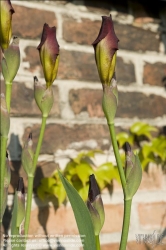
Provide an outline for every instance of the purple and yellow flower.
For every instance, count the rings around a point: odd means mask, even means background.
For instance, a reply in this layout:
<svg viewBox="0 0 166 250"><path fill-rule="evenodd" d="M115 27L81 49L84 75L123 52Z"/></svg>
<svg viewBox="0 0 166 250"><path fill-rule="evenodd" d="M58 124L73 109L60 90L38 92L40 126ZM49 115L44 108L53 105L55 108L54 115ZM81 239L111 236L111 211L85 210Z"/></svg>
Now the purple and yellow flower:
<svg viewBox="0 0 166 250"><path fill-rule="evenodd" d="M115 33L113 23L111 16L110 17L104 16L102 16L102 23L98 36L94 42L92 44L94 48L95 52L95 58L101 83L104 84L110 85L111 84L111 80L113 76L115 71L116 59L116 52L118 49L118 41L119 41Z"/></svg>
<svg viewBox="0 0 166 250"><path fill-rule="evenodd" d="M51 86L57 75L59 60L59 46L56 37L56 28L54 27L49 27L49 25L45 23L43 29L43 31L41 41L37 48L39 50L40 58L43 69L44 75L46 82L47 87Z"/></svg>
<svg viewBox="0 0 166 250"><path fill-rule="evenodd" d="M10 0L2 0L4 1L0 1L0 45L2 49L3 50L7 49L9 45L12 34L12 14L15 12L11 4Z"/></svg>

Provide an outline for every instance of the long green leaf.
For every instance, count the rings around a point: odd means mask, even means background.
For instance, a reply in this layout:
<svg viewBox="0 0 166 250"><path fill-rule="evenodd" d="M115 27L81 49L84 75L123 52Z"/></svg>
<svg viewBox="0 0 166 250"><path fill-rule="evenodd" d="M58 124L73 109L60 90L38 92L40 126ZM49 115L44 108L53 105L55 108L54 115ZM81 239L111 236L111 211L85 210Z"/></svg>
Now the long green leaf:
<svg viewBox="0 0 166 250"><path fill-rule="evenodd" d="M87 207L82 199L74 187L69 183L67 179L63 177L59 170L59 175L67 194L72 207L77 224L80 235L84 235L85 237L81 239L84 239L83 245L83 249L86 250L96 250L96 244L94 230L92 222L89 211Z"/></svg>

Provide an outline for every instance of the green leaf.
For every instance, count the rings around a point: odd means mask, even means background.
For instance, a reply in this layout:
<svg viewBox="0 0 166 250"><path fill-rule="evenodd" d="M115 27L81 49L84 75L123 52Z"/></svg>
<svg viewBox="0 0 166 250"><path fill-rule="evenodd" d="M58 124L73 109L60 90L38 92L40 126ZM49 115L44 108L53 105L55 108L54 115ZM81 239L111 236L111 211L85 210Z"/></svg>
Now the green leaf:
<svg viewBox="0 0 166 250"><path fill-rule="evenodd" d="M125 132L120 132L122 133L117 134L116 138L118 142L120 148L126 143L124 142L129 142L131 146L132 144L133 146L134 136L133 135L129 135L129 134Z"/></svg>
<svg viewBox="0 0 166 250"><path fill-rule="evenodd" d="M59 174L59 175L67 194L73 210L77 224L80 235L85 235L84 241L83 244L83 249L86 250L96 250L96 244L94 230L90 214L87 207L82 199L74 187L69 183L67 179L63 177L63 176L60 171Z"/></svg>
<svg viewBox="0 0 166 250"><path fill-rule="evenodd" d="M51 194L55 195L58 200L59 205L63 203L62 202L65 200L66 196L66 193L62 184L61 182L59 185L53 186L50 188L50 194Z"/></svg>
<svg viewBox="0 0 166 250"><path fill-rule="evenodd" d="M143 135L149 138L150 139L152 139L151 133L149 132L154 131L158 131L156 127L155 129L155 127L145 123L141 122L137 122L133 124L130 129L130 132L134 134L135 135L139 136Z"/></svg>
<svg viewBox="0 0 166 250"><path fill-rule="evenodd" d="M83 163L76 166L76 172L79 178L82 182L82 183L84 187L89 180L89 176L94 172L92 168L89 164L85 163Z"/></svg>

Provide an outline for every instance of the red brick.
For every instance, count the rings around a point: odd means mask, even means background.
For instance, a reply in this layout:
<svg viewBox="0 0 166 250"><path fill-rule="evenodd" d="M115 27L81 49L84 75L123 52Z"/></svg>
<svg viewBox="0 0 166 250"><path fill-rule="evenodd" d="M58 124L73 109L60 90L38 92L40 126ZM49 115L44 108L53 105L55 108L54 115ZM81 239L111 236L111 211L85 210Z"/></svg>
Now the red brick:
<svg viewBox="0 0 166 250"><path fill-rule="evenodd" d="M99 78L96 65L95 60L94 54L89 54L84 52L70 51L61 50L60 53L60 61L57 78L60 79L72 79L90 81L99 81Z"/></svg>
<svg viewBox="0 0 166 250"><path fill-rule="evenodd" d="M45 229L47 230L47 234L74 234L78 234L78 230L72 209L73 208L69 207L62 206L56 210L52 207L47 207L35 208L35 209L31 211L29 234L36 235L44 235L45 233Z"/></svg>
<svg viewBox="0 0 166 250"><path fill-rule="evenodd" d="M101 15L105 15L109 16L111 10L114 11L116 9L118 11L117 16L123 15L123 18L128 12L128 5L127 0L121 0L115 1L103 0L102 2L99 0L95 1L95 5L93 1L85 0L84 1L84 2L86 6L90 12L94 12Z"/></svg>
<svg viewBox="0 0 166 250"><path fill-rule="evenodd" d="M67 125L57 124L48 124L46 127L43 143L41 149L41 154L51 154L55 152L59 149L63 150L68 148L71 143L76 142L83 142L87 140L91 140L92 139L96 141L98 145L98 148L103 149L108 149L110 146L110 144L104 144L103 140L106 139L110 140L109 139L109 131L107 125L91 124L75 125L71 125L65 124ZM28 126L26 129L23 137L23 141L28 136L31 131L33 135L34 148L35 147L36 147L37 140L39 135L39 130L40 126L37 124L29 128ZM81 145L79 149L79 150L83 149L86 150L91 149L91 147L86 145L87 146Z"/></svg>
<svg viewBox="0 0 166 250"><path fill-rule="evenodd" d="M26 68L25 66L24 69L30 72L34 75L40 75L42 77L44 76L42 66L40 61L39 52L36 47L30 46L29 46L25 48L25 52L26 56L27 57L23 58L23 61L29 63L30 67Z"/></svg>
<svg viewBox="0 0 166 250"><path fill-rule="evenodd" d="M116 34L120 41L119 44L119 49L134 51L144 52L148 50L149 51L159 51L159 42L160 44L159 38L157 38L158 33L153 32L149 30L144 30L138 27L135 27L131 25L127 25L121 24L114 22L114 25ZM153 43L151 42L152 40L153 42Z"/></svg>
<svg viewBox="0 0 166 250"><path fill-rule="evenodd" d="M68 42L74 42L80 44L86 44L91 45L96 38L99 32L100 26L100 22L98 21L93 21L89 19L81 19L81 21L77 21L77 20L70 17L64 16L63 27L63 35L64 39Z"/></svg>
<svg viewBox="0 0 166 250"><path fill-rule="evenodd" d="M124 61L123 58L117 57L116 73L116 77L118 82L118 84L124 85L128 85L128 84L136 82L135 73L135 69L134 65L131 61L127 62Z"/></svg>
<svg viewBox="0 0 166 250"><path fill-rule="evenodd" d="M151 165L148 171L149 172L143 171L142 181L140 186L139 189L144 190L158 190L163 188L165 180L165 175L164 175L162 170L156 166L154 164L152 167Z"/></svg>
<svg viewBox="0 0 166 250"><path fill-rule="evenodd" d="M164 63L158 62L153 64L149 63L145 63L143 75L143 83L146 84L161 86L163 86L164 85L163 80L166 75L166 65Z"/></svg>
<svg viewBox="0 0 166 250"><path fill-rule="evenodd" d="M166 217L165 219L166 203L164 202L158 202L154 203L147 203L139 204L138 207L139 220L142 227L147 228L153 229L160 228L162 227L163 229L166 225Z"/></svg>
<svg viewBox="0 0 166 250"><path fill-rule="evenodd" d="M101 233L110 233L117 232L121 231L122 227L123 219L123 206L122 204L112 205L105 204L104 206L105 216L105 220L104 225L102 229Z"/></svg>
<svg viewBox="0 0 166 250"><path fill-rule="evenodd" d="M163 97L152 94L148 96L145 95L141 93L135 92L120 92L119 90L119 105L117 111L116 117L127 118L139 117L140 118L154 118L159 116L163 116L165 113L166 99ZM104 113L102 111L102 90L78 89L76 90L71 90L69 93L69 101L72 108L75 114L79 114L83 111L87 111L90 117L93 116L104 117ZM155 106L155 109L151 108Z"/></svg>
<svg viewBox="0 0 166 250"><path fill-rule="evenodd" d="M41 37L43 27L44 23L48 23L50 27L51 26L56 26L57 24L56 18L55 17L55 13L44 10L33 9L21 6L13 5L15 12L13 15L12 25L13 27L13 35L16 35L20 37L21 38L25 38L36 39Z"/></svg>

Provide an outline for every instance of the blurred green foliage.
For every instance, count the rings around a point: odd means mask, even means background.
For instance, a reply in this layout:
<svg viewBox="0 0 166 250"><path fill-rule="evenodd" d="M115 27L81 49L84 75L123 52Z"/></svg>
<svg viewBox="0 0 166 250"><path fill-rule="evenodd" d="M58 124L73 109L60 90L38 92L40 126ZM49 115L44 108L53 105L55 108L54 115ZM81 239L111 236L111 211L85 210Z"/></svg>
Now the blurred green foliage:
<svg viewBox="0 0 166 250"><path fill-rule="evenodd" d="M112 184L112 180L115 179L120 183L120 180L118 171L117 166L115 166L110 162L105 162L104 164L97 166L95 165L94 160L96 154L103 154L102 150L91 150L91 151L79 153L76 158L70 159L62 173L75 188L83 199L85 202L88 196L89 180L89 175L95 174L95 176L101 191L105 188L110 188ZM130 144L134 152L136 152L139 156L143 170L147 169L149 164L153 162L158 165L162 166L163 170L165 170L166 162L166 136L162 135L158 135L159 133L157 128L146 123L140 122L136 122L130 127L129 132L122 132L117 134L117 138L118 144L120 149L123 149L125 143L127 140ZM56 197L59 205L66 200L66 193L64 189L58 174L57 169L50 177L42 179L37 189L37 193L38 197L42 200L48 200L52 197ZM125 156L124 151L121 153L121 157L124 167L125 163Z"/></svg>

